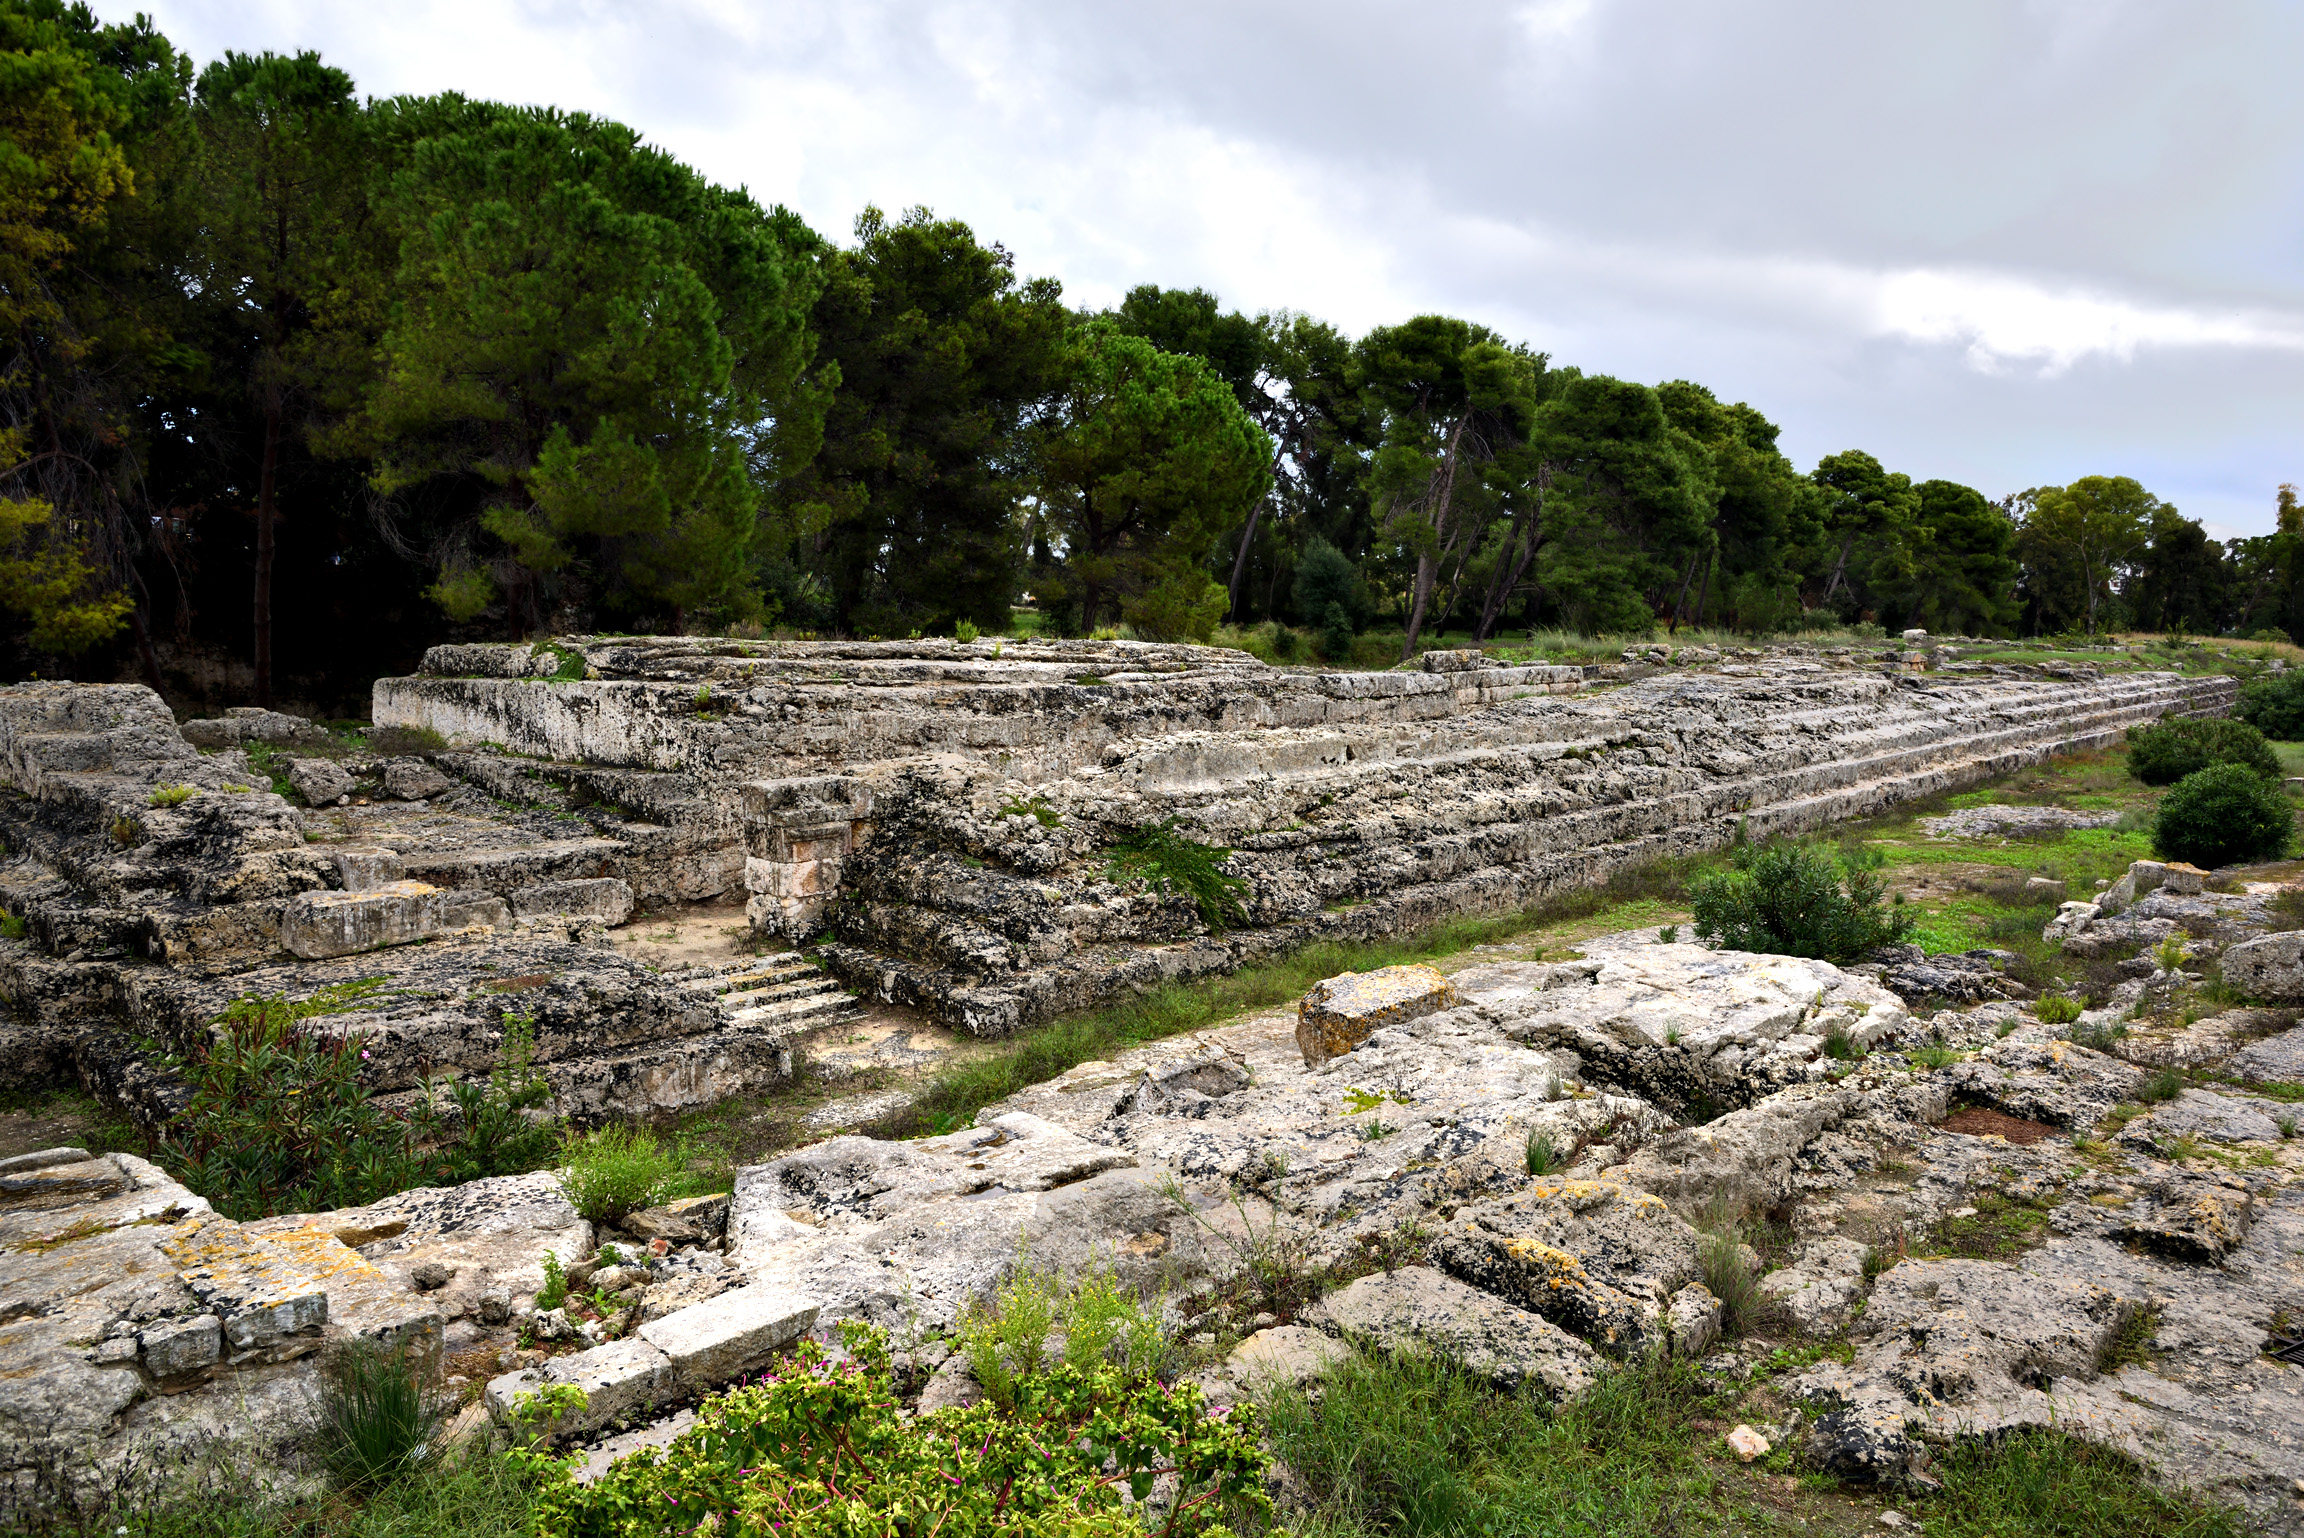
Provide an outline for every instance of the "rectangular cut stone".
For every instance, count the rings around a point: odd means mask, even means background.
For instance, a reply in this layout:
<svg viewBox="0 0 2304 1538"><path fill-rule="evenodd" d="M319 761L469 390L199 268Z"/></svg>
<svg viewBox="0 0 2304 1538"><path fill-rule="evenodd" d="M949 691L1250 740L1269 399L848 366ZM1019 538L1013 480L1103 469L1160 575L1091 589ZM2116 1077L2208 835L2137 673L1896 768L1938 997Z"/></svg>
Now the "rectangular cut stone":
<svg viewBox="0 0 2304 1538"><path fill-rule="evenodd" d="M444 928L441 890L423 882L403 881L385 884L367 892L331 891L304 893L292 899L282 915L280 935L282 947L308 960L347 955L430 938Z"/></svg>
<svg viewBox="0 0 2304 1538"><path fill-rule="evenodd" d="M766 1361L776 1350L798 1338L814 1324L820 1307L815 1301L792 1292L756 1285L737 1289L640 1326L639 1337L665 1354L688 1388L700 1391L723 1385Z"/></svg>
<svg viewBox="0 0 2304 1538"><path fill-rule="evenodd" d="M346 892L372 892L387 889L404 880L401 855L392 849L380 847L340 847L333 852L339 877Z"/></svg>
<svg viewBox="0 0 2304 1538"><path fill-rule="evenodd" d="M286 1338L327 1324L329 1315L326 1285L290 1250L266 1242L227 1219L210 1214L183 1224L162 1245L163 1253L180 1268L179 1279L221 1320L228 1349L235 1354L263 1350Z"/></svg>
<svg viewBox="0 0 2304 1538"><path fill-rule="evenodd" d="M622 879L607 877L539 883L518 888L510 894L512 910L519 917L564 916L597 918L612 926L621 924L630 916L634 903L631 886Z"/></svg>
<svg viewBox="0 0 2304 1538"><path fill-rule="evenodd" d="M585 1434L676 1393L681 1382L666 1354L642 1338L627 1338L547 1361L538 1367L499 1376L488 1384L483 1396L491 1418L507 1430L514 1428L514 1411L522 1395L560 1384L574 1385L585 1394L585 1405L554 1422L547 1433L552 1441Z"/></svg>
<svg viewBox="0 0 2304 1538"><path fill-rule="evenodd" d="M1462 1002L1447 978L1432 967L1414 964L1383 968L1365 974L1345 973L1318 983L1300 1000L1297 1041L1307 1067L1316 1067L1351 1050L1377 1029L1418 1018Z"/></svg>

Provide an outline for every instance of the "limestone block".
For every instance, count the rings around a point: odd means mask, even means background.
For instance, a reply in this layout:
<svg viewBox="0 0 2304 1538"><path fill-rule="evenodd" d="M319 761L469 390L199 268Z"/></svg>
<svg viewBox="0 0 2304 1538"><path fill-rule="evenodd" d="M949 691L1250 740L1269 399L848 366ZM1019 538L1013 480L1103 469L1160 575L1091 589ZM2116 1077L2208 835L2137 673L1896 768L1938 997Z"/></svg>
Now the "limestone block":
<svg viewBox="0 0 2304 1538"><path fill-rule="evenodd" d="M1862 1295L1862 1272L1866 1254L1864 1246L1850 1239L1828 1238L1812 1243L1792 1266L1765 1275L1758 1284L1763 1295L1784 1309L1804 1332L1824 1335L1846 1322L1857 1299Z"/></svg>
<svg viewBox="0 0 2304 1538"><path fill-rule="evenodd" d="M1227 1376L1235 1383L1250 1389L1267 1385L1306 1386L1328 1368L1349 1354L1340 1343L1318 1330L1302 1326L1278 1326L1251 1335L1230 1353L1224 1365Z"/></svg>
<svg viewBox="0 0 2304 1538"><path fill-rule="evenodd" d="M2209 872L2185 862L2169 862L2162 873L2161 888L2170 893L2181 895L2197 895L2202 892Z"/></svg>
<svg viewBox="0 0 2304 1538"><path fill-rule="evenodd" d="M1700 1358L1721 1338L1724 1315L1723 1302L1701 1283L1690 1283L1674 1294L1666 1310L1665 1325L1674 1351L1685 1357Z"/></svg>
<svg viewBox="0 0 2304 1538"><path fill-rule="evenodd" d="M404 880L403 862L399 853L389 848L340 846L332 851L341 886L346 892L373 892L389 888Z"/></svg>
<svg viewBox="0 0 2304 1538"><path fill-rule="evenodd" d="M2253 1195L2237 1176L2209 1177L2172 1174L2154 1194L2149 1211L2128 1221L2115 1232L2118 1239L2156 1253L2207 1264L2222 1264L2247 1238L2255 1206Z"/></svg>
<svg viewBox="0 0 2304 1538"><path fill-rule="evenodd" d="M736 1289L640 1326L639 1338L663 1354L686 1387L700 1391L718 1387L764 1362L815 1324L819 1304L799 1294L768 1286L752 1286Z"/></svg>
<svg viewBox="0 0 2304 1538"><path fill-rule="evenodd" d="M1383 968L1366 974L1346 973L1317 984L1304 995L1298 1006L1297 1043L1306 1065L1314 1068L1353 1049L1375 1030L1417 1019L1462 1002L1450 980L1429 965L1413 964Z"/></svg>
<svg viewBox="0 0 2304 1538"><path fill-rule="evenodd" d="M1602 1363L1592 1349L1536 1312L1516 1306L1427 1267L1406 1267L1360 1278L1305 1311L1305 1318L1349 1340L1386 1352L1416 1345L1452 1359L1509 1391L1528 1384L1555 1402L1579 1395L1591 1386Z"/></svg>
<svg viewBox="0 0 2304 1538"><path fill-rule="evenodd" d="M327 1324L329 1315L326 1287L286 1250L265 1242L234 1223L213 1214L204 1214L181 1225L162 1241L161 1250L179 1269L179 1279L205 1305L220 1317L227 1347L234 1355L267 1350L287 1338Z"/></svg>
<svg viewBox="0 0 2304 1538"><path fill-rule="evenodd" d="M97 1157L71 1162L45 1164L26 1169L0 1171L0 1208L42 1210L98 1201L126 1190L128 1182L117 1166L108 1158Z"/></svg>
<svg viewBox="0 0 2304 1538"><path fill-rule="evenodd" d="M2162 1137L2188 1137L2208 1142L2278 1141L2281 1136L2278 1125L2264 1103L2245 1100L2205 1090L2187 1087L2175 1099L2158 1105L2150 1115L2130 1122L2120 1136L2125 1144L2135 1139L2148 1147Z"/></svg>
<svg viewBox="0 0 2304 1538"><path fill-rule="evenodd" d="M222 1353L222 1322L216 1314L202 1314L191 1318L169 1320L144 1329L138 1337L147 1369L157 1378L166 1379L204 1370L220 1360Z"/></svg>
<svg viewBox="0 0 2304 1538"><path fill-rule="evenodd" d="M622 925L631 914L634 901L630 884L616 877L539 883L515 889L510 895L512 913L518 917L563 916L596 918L611 926Z"/></svg>
<svg viewBox="0 0 2304 1538"><path fill-rule="evenodd" d="M332 804L350 792L354 779L336 763L324 758L303 757L286 760L287 776L291 784L309 805L317 807Z"/></svg>
<svg viewBox="0 0 2304 1538"><path fill-rule="evenodd" d="M405 757L392 759L386 764L382 778L384 788L390 796L403 800L426 800L452 789L455 782L421 758Z"/></svg>
<svg viewBox="0 0 2304 1538"><path fill-rule="evenodd" d="M624 1231L643 1240L662 1238L675 1245L698 1243L717 1238L725 1229L730 1200L726 1192L679 1200L630 1214L621 1225Z"/></svg>
<svg viewBox="0 0 2304 1538"><path fill-rule="evenodd" d="M627 1338L551 1359L537 1367L502 1375L490 1381L483 1395L491 1418L502 1428L514 1428L514 1411L521 1396L552 1385L569 1384L585 1393L585 1406L565 1415L548 1429L548 1439L557 1441L592 1431L678 1393L679 1379L668 1356L642 1338Z"/></svg>
<svg viewBox="0 0 2304 1538"><path fill-rule="evenodd" d="M368 891L329 891L305 893L291 899L281 919L281 943L286 949L308 961L357 953L429 938L443 929L441 890L426 883L398 880Z"/></svg>
<svg viewBox="0 0 2304 1538"><path fill-rule="evenodd" d="M48 1168L54 1166L86 1162L92 1157L86 1148L65 1146L24 1153L0 1159L0 1175Z"/></svg>
<svg viewBox="0 0 2304 1538"><path fill-rule="evenodd" d="M2240 1077L2257 1082L2289 1082L2304 1081L2304 1025L2252 1043L2231 1058L2228 1065L2230 1071Z"/></svg>
<svg viewBox="0 0 2304 1538"><path fill-rule="evenodd" d="M2024 894L2027 899L2034 901L2054 901L2060 905L2067 899L2068 883L2063 880L2037 876L2027 878Z"/></svg>
<svg viewBox="0 0 2304 1538"><path fill-rule="evenodd" d="M2142 897L2161 888L2167 881L2171 867L2166 861L2141 860L2133 862L2127 872L2096 900L2102 916L2113 917L2124 911ZM2190 890L2197 892L2200 888L2195 884ZM2185 871L2195 871L2193 867L2186 866Z"/></svg>
<svg viewBox="0 0 2304 1538"><path fill-rule="evenodd" d="M464 929L478 927L502 928L510 924L511 912L505 901L484 891L454 890L441 893L441 924L444 929Z"/></svg>
<svg viewBox="0 0 2304 1538"><path fill-rule="evenodd" d="M2304 931L2288 931L2261 936L2230 947L2222 955L2221 964L2223 980L2248 995L2267 1001L2283 1003L2304 1002Z"/></svg>

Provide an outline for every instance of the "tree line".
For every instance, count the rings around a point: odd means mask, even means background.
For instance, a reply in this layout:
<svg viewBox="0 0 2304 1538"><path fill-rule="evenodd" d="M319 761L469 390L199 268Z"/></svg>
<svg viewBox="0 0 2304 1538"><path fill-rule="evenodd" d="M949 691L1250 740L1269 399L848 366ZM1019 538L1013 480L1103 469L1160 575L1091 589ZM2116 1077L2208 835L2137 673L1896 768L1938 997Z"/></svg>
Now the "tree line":
<svg viewBox="0 0 2304 1538"><path fill-rule="evenodd" d="M2298 633L2304 517L2283 489L2278 534L2221 544L2129 479L2098 477L1994 500L1949 480L1914 480L1853 449L1799 471L1766 416L1687 380L1653 386L1587 372L1465 319L1427 314L1356 337L1294 311L1241 314L1200 289L1137 288L1112 310L1082 310L958 220L865 209L844 246L595 116L443 96L369 99L317 55L229 55L198 70L144 18L113 24L58 0L0 0L0 583L8 671L163 675L162 657L247 658L260 704L291 674L364 683L434 640L592 629L901 636L1005 629L1027 595L1045 632L1206 638L1220 622L1308 626L1331 655L1372 624L1398 625L1404 655L1430 635L1561 626L1594 633L1715 626L1759 634L1835 619L1967 633L2120 627Z"/></svg>

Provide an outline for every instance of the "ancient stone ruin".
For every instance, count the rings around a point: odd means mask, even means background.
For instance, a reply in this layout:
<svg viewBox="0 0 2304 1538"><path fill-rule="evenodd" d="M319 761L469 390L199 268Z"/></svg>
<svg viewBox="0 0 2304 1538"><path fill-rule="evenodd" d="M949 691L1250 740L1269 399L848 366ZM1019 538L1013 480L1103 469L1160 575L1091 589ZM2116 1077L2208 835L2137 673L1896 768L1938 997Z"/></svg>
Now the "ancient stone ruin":
<svg viewBox="0 0 2304 1538"><path fill-rule="evenodd" d="M587 1391L557 1432L604 1460L679 1433L685 1404L842 1317L886 1325L924 1406L975 1392L948 1339L959 1310L1017 1266L1102 1266L1182 1302L1239 1273L1258 1243L1328 1268L1414 1245L1298 1312L1240 1321L1247 1341L1199 1379L1221 1401L1360 1347L1423 1343L1508 1386L1563 1398L1633 1352L1668 1348L1735 1382L1754 1365L1723 1342L1693 1223L1710 1204L1771 1215L1792 1237L1761 1287L1799 1327L1855 1342L1789 1385L1790 1420L1763 1430L1843 1475L1925 1487L1931 1440L2052 1422L2117 1444L2294 1532L2304 1456L2299 1370L2259 1350L2280 1310L2304 1308L2304 1219L2284 1159L2209 1169L2170 1148L2286 1149L2285 1131L2242 1081L2297 1078L2300 1048L2238 1010L2101 1052L2068 1039L2115 1012L2051 1026L1988 960L1892 956L1863 967L1710 950L1648 931L1596 938L1569 961L1494 960L1329 982L1294 1006L1078 1068L986 1109L969 1129L903 1143L842 1135L738 1172L733 1195L637 1214L612 1235L582 1220L550 1172L406 1193L363 1208L234 1224L144 1159L63 1148L0 1163L0 1464L10 1501L197 1474L203 1451L228 1443L288 1485L301 1480L316 1358L339 1335L417 1342L475 1395L458 1429L480 1429L547 1382ZM534 1023L537 1066L577 1122L706 1104L782 1083L798 1046L869 999L991 1037L1152 981L1212 974L1323 936L1369 936L1524 906L1642 861L1830 824L2116 738L2130 723L2228 708L2230 680L1945 669L1788 651L1700 669L1516 667L1455 653L1380 675L1274 670L1232 651L1113 642L820 644L579 637L545 645L436 648L421 675L376 684L375 722L397 751L327 755L292 718L243 716L182 728L140 687L32 683L0 689L0 900L24 932L0 943L0 1069L13 1087L76 1080L154 1128L181 1105L158 1048L197 1039L227 1001L255 992L336 999L310 1026L360 1036L369 1084L387 1100L494 1062L510 1012ZM2125 955L2180 931L2304 998L2263 891L2220 892L2141 866L2120 891L2064 910L2061 943ZM617 948L637 913L741 902L759 956L657 969ZM2041 1213L2046 1242L2010 1260L1902 1258L1883 1244L2012 1200ZM2163 1101L2083 1160L2073 1147L2161 1061L2228 1068L2236 1087ZM547 1259L627 1303L615 1329L539 1306ZM1214 886L1161 880L1159 834L1223 855ZM2162 1354L2150 1367L2114 1348L2148 1317ZM1955 1104L2002 1117L1989 1136L1944 1125ZM264 790L253 742L304 804Z"/></svg>

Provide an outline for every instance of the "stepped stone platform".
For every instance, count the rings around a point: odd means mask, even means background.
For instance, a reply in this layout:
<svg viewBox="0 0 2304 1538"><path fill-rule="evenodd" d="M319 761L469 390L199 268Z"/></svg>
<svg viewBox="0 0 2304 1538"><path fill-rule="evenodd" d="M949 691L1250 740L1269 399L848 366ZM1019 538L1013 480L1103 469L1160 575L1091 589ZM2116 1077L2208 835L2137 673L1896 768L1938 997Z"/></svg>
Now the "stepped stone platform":
<svg viewBox="0 0 2304 1538"><path fill-rule="evenodd" d="M549 648L466 646L435 649L420 676L377 683L376 719L468 744L715 784L742 836L741 879L757 932L798 942L829 933L823 960L857 990L987 1037L1128 989L1220 971L1318 938L1392 933L1458 915L1510 910L1640 862L1725 846L1742 826L1755 836L1813 828L1998 775L2057 751L2108 745L2139 721L2229 709L2234 682L2151 673L2057 678L1786 656L1658 676L1587 694L1584 668L1500 665L1474 652L1426 653L1414 671L1342 674L1266 667L1234 650L1121 642L809 643L574 638ZM1223 868L1245 885L1235 922L1213 931L1193 898L1114 864L1114 844L1155 823L1229 852Z"/></svg>

